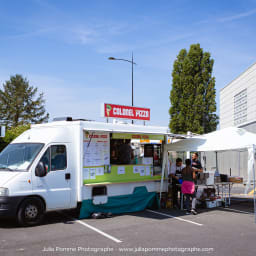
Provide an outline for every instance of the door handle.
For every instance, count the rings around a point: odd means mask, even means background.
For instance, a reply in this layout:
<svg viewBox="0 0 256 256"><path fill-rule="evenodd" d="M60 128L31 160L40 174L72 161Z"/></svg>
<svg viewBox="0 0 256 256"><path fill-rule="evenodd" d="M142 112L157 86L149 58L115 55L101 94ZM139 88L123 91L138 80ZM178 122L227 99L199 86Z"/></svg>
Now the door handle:
<svg viewBox="0 0 256 256"><path fill-rule="evenodd" d="M68 180L71 178L71 174L70 173L66 173L65 175L65 179Z"/></svg>

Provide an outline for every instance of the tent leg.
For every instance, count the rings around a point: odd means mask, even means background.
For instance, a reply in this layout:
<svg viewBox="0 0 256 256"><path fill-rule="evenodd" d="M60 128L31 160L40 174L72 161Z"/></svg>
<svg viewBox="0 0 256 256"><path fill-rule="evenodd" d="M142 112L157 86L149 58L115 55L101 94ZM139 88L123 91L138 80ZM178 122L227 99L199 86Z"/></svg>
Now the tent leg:
<svg viewBox="0 0 256 256"><path fill-rule="evenodd" d="M160 192L160 203L162 198L162 194L164 183L164 178L166 166L167 160L167 156L168 158L167 154L168 154L164 146L164 155L162 165L162 173L161 177Z"/></svg>
<svg viewBox="0 0 256 256"><path fill-rule="evenodd" d="M240 151L238 152L239 156L238 158L239 164L239 174L238 174L240 178Z"/></svg>
<svg viewBox="0 0 256 256"><path fill-rule="evenodd" d="M216 150L215 154L216 152L216 172L218 173L219 172L218 169L218 152Z"/></svg>

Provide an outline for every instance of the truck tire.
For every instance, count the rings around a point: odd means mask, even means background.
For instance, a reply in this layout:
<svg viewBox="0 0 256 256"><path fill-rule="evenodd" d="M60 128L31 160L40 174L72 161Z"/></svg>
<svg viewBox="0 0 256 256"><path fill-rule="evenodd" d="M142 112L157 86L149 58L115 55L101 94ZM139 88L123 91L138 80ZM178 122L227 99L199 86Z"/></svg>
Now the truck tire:
<svg viewBox="0 0 256 256"><path fill-rule="evenodd" d="M24 200L19 207L17 214L18 225L19 224L21 226L32 226L40 224L42 222L44 214L44 207L43 203L40 199L34 198L28 198Z"/></svg>

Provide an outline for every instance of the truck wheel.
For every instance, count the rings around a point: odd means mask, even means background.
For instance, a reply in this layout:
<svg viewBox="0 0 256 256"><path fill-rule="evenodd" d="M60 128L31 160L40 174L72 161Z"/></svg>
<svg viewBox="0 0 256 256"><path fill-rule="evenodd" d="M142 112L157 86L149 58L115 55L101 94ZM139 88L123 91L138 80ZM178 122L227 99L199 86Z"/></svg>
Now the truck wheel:
<svg viewBox="0 0 256 256"><path fill-rule="evenodd" d="M31 226L40 224L43 218L44 214L44 206L41 200L36 198L28 198L23 201L18 209L17 218L19 225L24 226Z"/></svg>

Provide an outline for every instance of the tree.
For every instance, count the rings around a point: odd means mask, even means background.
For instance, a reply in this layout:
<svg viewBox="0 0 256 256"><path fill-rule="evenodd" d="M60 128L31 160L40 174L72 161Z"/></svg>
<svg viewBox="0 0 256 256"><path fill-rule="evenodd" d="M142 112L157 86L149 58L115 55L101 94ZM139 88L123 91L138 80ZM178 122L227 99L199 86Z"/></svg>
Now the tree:
<svg viewBox="0 0 256 256"><path fill-rule="evenodd" d="M173 65L172 78L172 89L170 95L171 106L169 110L170 120L169 127L173 133L185 133L188 131L199 134L206 133L216 130L218 122L218 117L216 114L216 100L215 79L212 75L214 61L211 57L209 52L204 52L200 45L201 44L192 44L188 53L186 49L182 49L179 53Z"/></svg>
<svg viewBox="0 0 256 256"><path fill-rule="evenodd" d="M37 93L38 89L33 87L29 85L29 81L25 78L20 75L16 74L15 76L11 76L9 81L6 81L3 85L3 90L0 89L0 119L4 121L5 125L8 127L15 127L19 125L24 125L32 123L39 123L46 122L50 114L46 113L44 105L45 101L43 97L43 93L40 93L37 98Z"/></svg>

